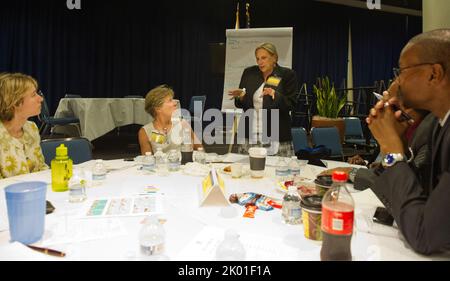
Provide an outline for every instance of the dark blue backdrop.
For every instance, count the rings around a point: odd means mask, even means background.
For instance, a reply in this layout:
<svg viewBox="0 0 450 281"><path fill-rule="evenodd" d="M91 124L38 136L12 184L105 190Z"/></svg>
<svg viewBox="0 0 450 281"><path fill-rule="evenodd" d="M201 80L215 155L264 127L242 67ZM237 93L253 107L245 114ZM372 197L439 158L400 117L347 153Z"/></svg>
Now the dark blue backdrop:
<svg viewBox="0 0 450 281"><path fill-rule="evenodd" d="M156 85L164 83L172 85L183 106L187 107L191 95L207 94L207 107L220 107L223 88L223 76L212 74L210 67L209 43L225 42L225 29L234 28L236 0L145 1L133 0L82 0L82 10L67 10L65 0L48 0L44 1L16 0L3 3L0 12L0 71L17 71L29 74L37 78L53 113L59 100L66 93L80 94L86 97L119 97L132 94L143 94ZM257 0L251 1L252 27L294 27L293 67L297 72L300 82L307 82L310 87L319 75L328 75L339 87L347 72L348 21L352 23L355 86L372 85L375 80L388 79L392 76L391 69L396 65L399 53L406 40L421 31L421 18L401 16L310 1L279 0L275 1ZM241 0L241 25L244 21L244 1Z"/></svg>

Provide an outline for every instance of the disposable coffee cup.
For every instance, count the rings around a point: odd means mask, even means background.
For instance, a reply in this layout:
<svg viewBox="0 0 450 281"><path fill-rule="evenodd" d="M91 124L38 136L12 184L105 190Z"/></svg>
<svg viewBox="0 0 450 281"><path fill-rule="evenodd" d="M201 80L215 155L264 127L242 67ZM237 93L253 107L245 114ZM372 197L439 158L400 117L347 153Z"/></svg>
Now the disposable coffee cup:
<svg viewBox="0 0 450 281"><path fill-rule="evenodd" d="M193 162L193 148L192 144L182 144L181 147L181 165L184 165L190 162Z"/></svg>
<svg viewBox="0 0 450 281"><path fill-rule="evenodd" d="M44 227L46 207L46 198L47 184L44 182L32 181L34 182L23 182L10 185L5 188L5 193L10 231L11 241L17 241L27 245L38 241L42 238L44 231Z"/></svg>
<svg viewBox="0 0 450 281"><path fill-rule="evenodd" d="M265 166L266 160L267 152L266 148L260 147L253 147L249 149L250 169L250 174L252 178L260 178L264 177Z"/></svg>

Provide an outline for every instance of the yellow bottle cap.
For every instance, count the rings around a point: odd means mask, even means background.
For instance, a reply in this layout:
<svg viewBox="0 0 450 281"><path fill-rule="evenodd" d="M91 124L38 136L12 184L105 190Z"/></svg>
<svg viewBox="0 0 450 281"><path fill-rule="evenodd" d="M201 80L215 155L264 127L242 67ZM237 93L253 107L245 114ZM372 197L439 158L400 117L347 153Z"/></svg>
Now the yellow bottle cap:
<svg viewBox="0 0 450 281"><path fill-rule="evenodd" d="M61 145L56 148L56 156L59 157L64 157L68 155L68 151L67 147L63 144L59 144Z"/></svg>

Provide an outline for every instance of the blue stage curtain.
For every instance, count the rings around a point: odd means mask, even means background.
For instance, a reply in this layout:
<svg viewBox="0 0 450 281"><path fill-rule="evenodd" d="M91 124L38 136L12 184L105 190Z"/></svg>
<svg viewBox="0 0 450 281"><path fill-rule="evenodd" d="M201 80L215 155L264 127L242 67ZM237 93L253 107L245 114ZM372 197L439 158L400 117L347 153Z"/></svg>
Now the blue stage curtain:
<svg viewBox="0 0 450 281"><path fill-rule="evenodd" d="M223 90L223 77L212 73L210 68L209 43L225 42L225 29L234 27L237 0L148 1L142 0L82 0L82 10L68 10L64 0L33 1L29 0L2 1L0 12L0 71L20 71L36 77L47 98L52 114L56 109L59 100L67 93L80 94L86 97L121 97L132 94L144 95L155 86L166 82L173 87L183 106L187 108L191 95L207 95L206 108L220 108ZM376 35L372 38L370 33L364 33L365 28L369 29L361 14L364 10L353 10L347 7L332 5L314 1L302 1L282 0L277 1L253 0L251 4L251 23L253 28L294 26L293 63L300 83L306 82L310 88L318 76L328 75L339 87L347 72L348 21L363 23L353 25L356 30L356 42L353 47L355 59L364 63L355 63L355 77L358 84L364 85L387 76L388 70L397 60L399 49L406 40L405 36L389 36L390 41L385 38L387 32L378 30L378 25L395 35L400 27L397 22L404 22L404 16L388 15L392 19L386 23L382 13L372 15L370 29ZM245 1L239 0L241 8L241 24L245 23ZM394 48L385 55L380 55L379 49Z"/></svg>

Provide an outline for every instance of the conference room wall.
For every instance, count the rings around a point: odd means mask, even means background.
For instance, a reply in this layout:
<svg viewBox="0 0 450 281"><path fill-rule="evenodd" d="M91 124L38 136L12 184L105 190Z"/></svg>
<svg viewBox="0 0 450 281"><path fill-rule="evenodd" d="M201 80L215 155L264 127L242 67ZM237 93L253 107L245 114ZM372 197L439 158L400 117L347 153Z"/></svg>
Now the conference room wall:
<svg viewBox="0 0 450 281"><path fill-rule="evenodd" d="M173 87L183 106L187 108L191 95L207 94L206 107L220 108L223 89L223 77L211 72L208 44L212 42L225 42L225 29L234 28L236 1L226 0L157 1L81 0L81 10L68 10L65 0L34 1L30 0L2 1L0 12L0 71L18 71L30 74L37 78L43 91L46 95L52 114L65 93L81 94L86 97L120 97L130 94L144 94L157 84L168 83ZM329 75L339 87L347 73L348 21L356 22L361 29L355 28L353 51L361 54L354 57L355 87L370 84L375 80L384 79L390 75L389 65L395 65L400 46L412 32L403 15L387 15L380 12L362 10L312 1L300 1L282 0L277 1L260 0L251 2L251 27L271 27L294 26L293 67L297 72L300 82L314 83L318 75ZM368 25L360 13L366 13L373 18L373 25ZM385 44L394 47L389 55L379 51ZM245 26L244 1L241 1L241 27ZM387 65L382 67L370 65L369 57L378 64ZM391 29L393 21L398 28ZM366 68L376 69L365 73ZM383 35L383 40L373 34Z"/></svg>

